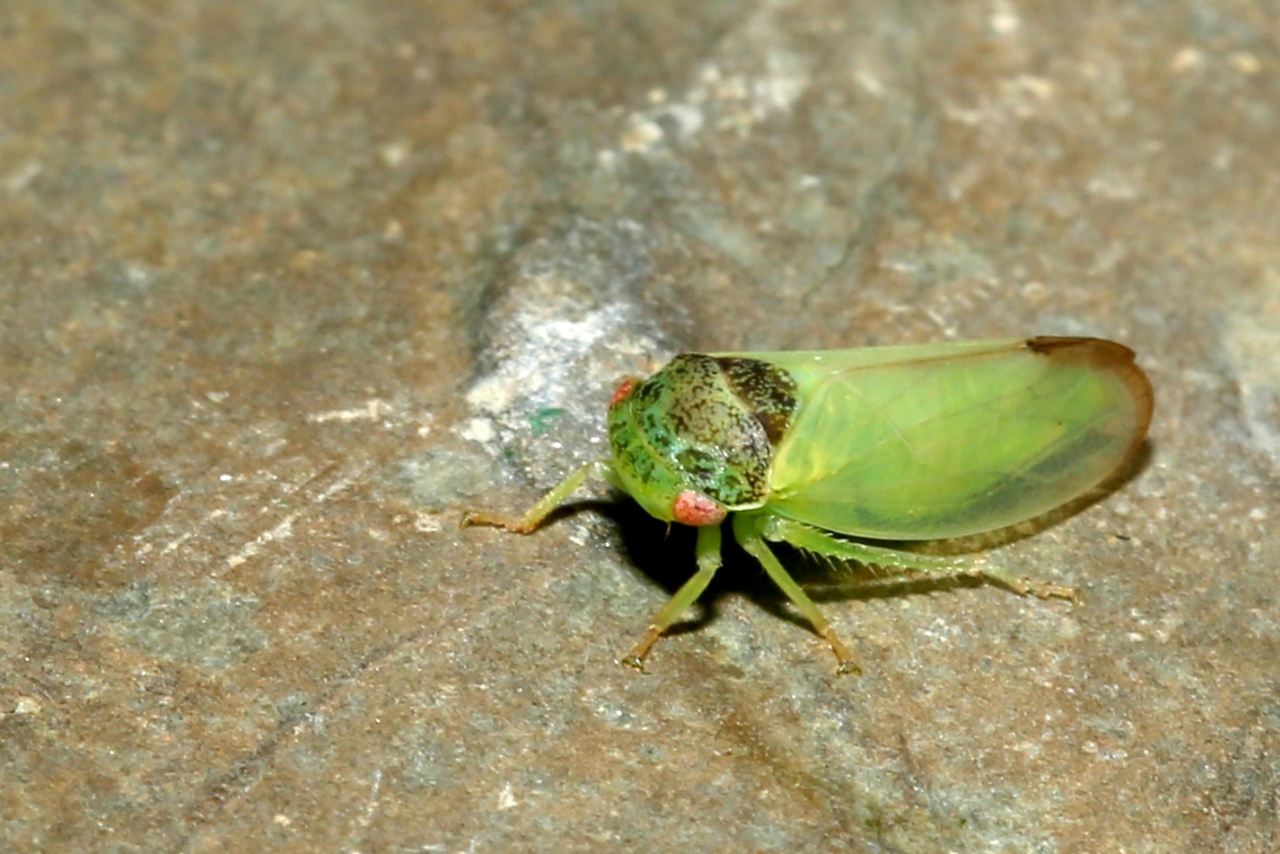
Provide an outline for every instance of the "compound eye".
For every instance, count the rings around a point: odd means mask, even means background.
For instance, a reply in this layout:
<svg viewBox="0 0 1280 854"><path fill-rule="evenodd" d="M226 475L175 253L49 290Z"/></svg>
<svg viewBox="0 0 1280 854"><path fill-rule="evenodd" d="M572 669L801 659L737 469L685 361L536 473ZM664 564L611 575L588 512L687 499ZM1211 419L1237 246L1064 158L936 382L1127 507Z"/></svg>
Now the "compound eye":
<svg viewBox="0 0 1280 854"><path fill-rule="evenodd" d="M720 524L726 517L728 513L724 507L704 494L691 490L685 490L678 495L673 505L673 520L679 523L697 527Z"/></svg>
<svg viewBox="0 0 1280 854"><path fill-rule="evenodd" d="M611 399L609 407L611 409L627 398L638 381L633 378L628 378L621 383L615 391Z"/></svg>

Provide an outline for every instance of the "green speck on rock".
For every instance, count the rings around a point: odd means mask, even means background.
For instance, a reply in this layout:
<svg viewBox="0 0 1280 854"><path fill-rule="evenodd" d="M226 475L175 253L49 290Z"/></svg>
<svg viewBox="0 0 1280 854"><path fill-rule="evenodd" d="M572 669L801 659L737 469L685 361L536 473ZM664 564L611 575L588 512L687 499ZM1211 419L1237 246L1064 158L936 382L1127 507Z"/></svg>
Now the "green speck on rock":
<svg viewBox="0 0 1280 854"><path fill-rule="evenodd" d="M556 421L565 414L566 409L548 407L537 410L528 420L534 437L543 436Z"/></svg>

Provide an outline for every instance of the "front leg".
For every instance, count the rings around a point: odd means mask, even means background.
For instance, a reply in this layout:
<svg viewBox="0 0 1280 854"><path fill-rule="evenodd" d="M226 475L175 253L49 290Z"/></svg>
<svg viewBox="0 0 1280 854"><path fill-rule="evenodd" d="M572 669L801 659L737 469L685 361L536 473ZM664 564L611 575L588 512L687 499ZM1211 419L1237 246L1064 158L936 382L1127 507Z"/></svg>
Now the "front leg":
<svg viewBox="0 0 1280 854"><path fill-rule="evenodd" d="M547 493L524 514L518 517L511 517L479 511L467 511L462 517L460 528L476 525L500 527L515 533L529 533L536 529L563 501L593 475L615 485L616 480L611 463L605 460L598 460L586 464L571 473Z"/></svg>
<svg viewBox="0 0 1280 854"><path fill-rule="evenodd" d="M621 659L622 664L644 671L643 662L649 651L662 635L688 607L692 605L707 587L722 562L721 551L721 529L717 524L698 528L696 547L696 559L698 570L672 597L652 620L645 635L629 654Z"/></svg>
<svg viewBox="0 0 1280 854"><path fill-rule="evenodd" d="M979 578L1022 595L1033 595L1043 599L1055 598L1066 599L1079 604L1079 591L1075 587L1037 581L1005 574L996 570L975 565L964 558L930 555L871 545L844 539L802 523L776 516L769 516L760 523L761 533L766 540L785 542L797 548L836 559L875 565L907 574L935 579L962 577Z"/></svg>

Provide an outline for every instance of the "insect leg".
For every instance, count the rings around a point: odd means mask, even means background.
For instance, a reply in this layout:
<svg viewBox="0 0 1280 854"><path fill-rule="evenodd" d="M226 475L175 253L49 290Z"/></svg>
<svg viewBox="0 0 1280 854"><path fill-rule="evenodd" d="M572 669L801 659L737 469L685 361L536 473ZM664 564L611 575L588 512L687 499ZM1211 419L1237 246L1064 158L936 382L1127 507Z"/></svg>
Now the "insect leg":
<svg viewBox="0 0 1280 854"><path fill-rule="evenodd" d="M613 468L607 460L598 460L586 464L571 473L547 493L525 513L519 517L511 517L480 511L468 511L462 517L461 528L475 525L501 527L515 533L529 533L538 527L562 502L591 476L595 475L609 482L614 483Z"/></svg>
<svg viewBox="0 0 1280 854"><path fill-rule="evenodd" d="M649 651L661 636L702 593L708 585L722 562L721 551L721 531L719 525L699 526L695 552L698 570L671 598L652 620L645 635L632 651L621 659L621 663L643 671L643 662Z"/></svg>
<svg viewBox="0 0 1280 854"><path fill-rule="evenodd" d="M733 524L735 537L741 546L761 563L770 577L809 622L817 633L827 641L838 661L837 675L862 672L857 659L846 647L814 603L786 571L761 536L762 517L743 513L734 514Z"/></svg>
<svg viewBox="0 0 1280 854"><path fill-rule="evenodd" d="M1075 587L1036 581L1008 575L997 570L979 566L964 558L923 554L872 545L840 538L805 524L771 515L760 523L761 535L767 540L784 542L801 549L825 556L896 569L908 575L920 575L935 579L954 577L973 577L982 579L1022 595L1033 595L1043 599L1060 598L1079 604L1079 591Z"/></svg>

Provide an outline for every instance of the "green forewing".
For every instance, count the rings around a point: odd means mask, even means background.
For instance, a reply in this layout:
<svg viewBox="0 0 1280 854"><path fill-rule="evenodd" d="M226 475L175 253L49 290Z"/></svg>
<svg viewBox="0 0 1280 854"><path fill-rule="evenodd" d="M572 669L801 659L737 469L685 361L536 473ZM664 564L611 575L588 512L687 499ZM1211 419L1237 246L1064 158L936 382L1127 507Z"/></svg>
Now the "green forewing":
<svg viewBox="0 0 1280 854"><path fill-rule="evenodd" d="M1112 342L1077 338L1035 338L825 351L745 354L778 365L796 378L799 407L774 456L767 510L836 532L883 539L932 539L967 535L1013 524L1040 514L1084 492L1116 469L1144 436L1152 410L1152 391L1129 349Z"/></svg>

